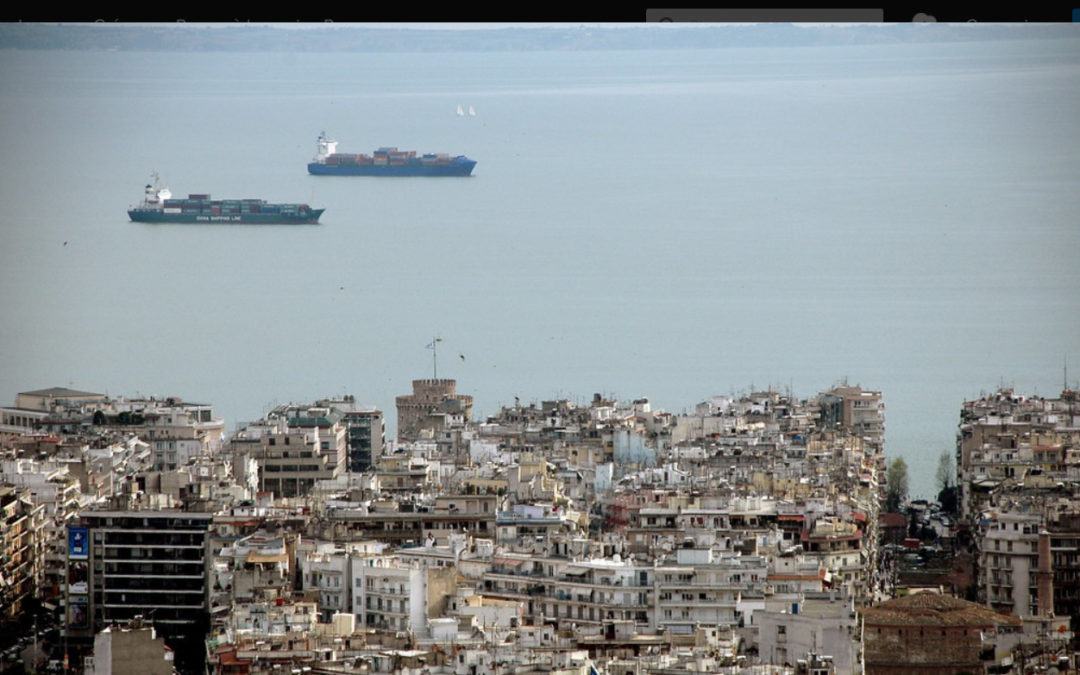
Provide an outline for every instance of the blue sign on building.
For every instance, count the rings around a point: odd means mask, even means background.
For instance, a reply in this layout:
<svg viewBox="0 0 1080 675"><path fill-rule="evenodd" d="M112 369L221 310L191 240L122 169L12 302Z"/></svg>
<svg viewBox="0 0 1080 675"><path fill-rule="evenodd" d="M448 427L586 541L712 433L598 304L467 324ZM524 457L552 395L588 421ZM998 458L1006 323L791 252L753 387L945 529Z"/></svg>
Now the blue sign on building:
<svg viewBox="0 0 1080 675"><path fill-rule="evenodd" d="M88 530L84 527L71 527L68 531L68 540L69 546L68 559L84 559L88 558Z"/></svg>

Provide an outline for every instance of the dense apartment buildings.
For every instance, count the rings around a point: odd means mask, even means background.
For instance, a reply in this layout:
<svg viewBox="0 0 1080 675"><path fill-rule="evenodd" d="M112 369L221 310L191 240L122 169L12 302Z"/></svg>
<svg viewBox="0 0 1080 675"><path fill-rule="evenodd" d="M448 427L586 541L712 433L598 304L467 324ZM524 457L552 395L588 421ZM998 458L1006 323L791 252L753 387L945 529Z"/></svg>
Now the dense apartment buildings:
<svg viewBox="0 0 1080 675"><path fill-rule="evenodd" d="M921 667L1003 665L1023 636L1056 631L1076 604L1078 534L1071 506L1075 433L1067 402L990 401L965 407L964 487L974 508L963 522L974 544L983 609L1009 611L1019 620L980 624L988 615L924 599L874 617L870 609L895 592L896 579L879 560L879 504L882 488L884 412L881 393L843 385L802 401L776 391L712 397L681 416L654 410L645 397L624 404L598 395L581 407L567 400L508 406L478 425L470 420L472 398L458 394L453 380L418 380L399 402L408 438L383 445L382 414L345 397L279 406L218 445L212 439L218 425L209 406L170 399L112 399L82 392L41 393L14 421L34 431L6 447L5 470L31 489L62 532L61 613L73 664L102 628L143 618L174 648L182 671L200 667L183 654L206 653L213 673L260 674L307 668L346 672L476 675L540 672L591 674L718 672L754 664L790 674L801 659L841 674L861 672L873 638L875 667L914 673ZM962 644L954 664L917 650L919 640ZM915 633L918 617L943 615L944 636ZM864 637L863 618L879 632Z"/></svg>
<svg viewBox="0 0 1080 675"><path fill-rule="evenodd" d="M1068 389L1057 398L1021 395L1007 388L963 404L957 442L957 462L962 521L977 550L978 599L993 608L1023 618L1028 631L1063 638L1080 631L1080 592L1076 591L1080 572L1080 396Z"/></svg>

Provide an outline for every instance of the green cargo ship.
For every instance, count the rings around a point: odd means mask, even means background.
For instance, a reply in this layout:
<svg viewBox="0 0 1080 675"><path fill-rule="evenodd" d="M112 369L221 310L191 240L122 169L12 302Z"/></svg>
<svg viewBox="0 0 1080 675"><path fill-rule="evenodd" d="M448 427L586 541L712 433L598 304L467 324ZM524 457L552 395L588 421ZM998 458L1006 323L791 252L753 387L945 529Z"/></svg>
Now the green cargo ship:
<svg viewBox="0 0 1080 675"><path fill-rule="evenodd" d="M209 194L189 194L186 199L174 199L168 188L158 188L156 175L154 183L146 185L144 198L141 203L128 209L128 215L132 221L150 223L231 224L317 224L319 218L325 209L315 209L306 204L277 204L258 199L212 200Z"/></svg>

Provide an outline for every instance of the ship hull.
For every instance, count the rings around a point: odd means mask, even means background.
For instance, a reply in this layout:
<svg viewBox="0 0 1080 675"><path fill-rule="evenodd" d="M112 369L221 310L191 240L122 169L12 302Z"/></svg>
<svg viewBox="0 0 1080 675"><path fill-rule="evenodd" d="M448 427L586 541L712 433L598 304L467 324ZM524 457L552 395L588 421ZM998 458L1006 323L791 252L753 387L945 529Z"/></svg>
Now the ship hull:
<svg viewBox="0 0 1080 675"><path fill-rule="evenodd" d="M164 213L160 210L150 210L132 209L127 212L133 222L169 224L240 224L246 225L275 224L318 224L318 220L325 209L313 209L303 216L288 216L277 214L178 214Z"/></svg>
<svg viewBox="0 0 1080 675"><path fill-rule="evenodd" d="M308 163L308 172L313 175L357 176L432 177L446 176L451 177L461 177L470 176L476 162L472 160L464 160L442 165L425 165L419 164L393 165L366 165L352 164L330 165L319 162Z"/></svg>

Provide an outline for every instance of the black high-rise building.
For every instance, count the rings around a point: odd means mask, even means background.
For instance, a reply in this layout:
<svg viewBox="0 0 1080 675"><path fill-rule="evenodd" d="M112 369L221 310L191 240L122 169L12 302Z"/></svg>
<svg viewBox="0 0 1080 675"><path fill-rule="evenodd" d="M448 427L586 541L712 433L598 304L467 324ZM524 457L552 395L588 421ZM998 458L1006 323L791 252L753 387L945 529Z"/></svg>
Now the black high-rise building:
<svg viewBox="0 0 1080 675"><path fill-rule="evenodd" d="M201 672L205 658L204 640L209 627L209 530L214 516L210 513L169 510L97 510L81 512L77 523L68 527L68 581L66 634L72 658L77 658L93 641L94 634L110 624L127 622L139 616L154 627L176 654L176 668L182 672Z"/></svg>

